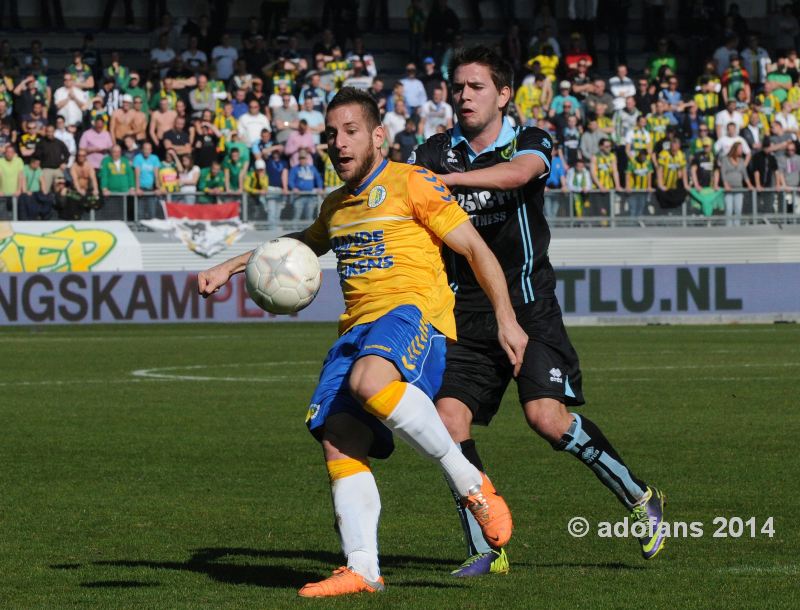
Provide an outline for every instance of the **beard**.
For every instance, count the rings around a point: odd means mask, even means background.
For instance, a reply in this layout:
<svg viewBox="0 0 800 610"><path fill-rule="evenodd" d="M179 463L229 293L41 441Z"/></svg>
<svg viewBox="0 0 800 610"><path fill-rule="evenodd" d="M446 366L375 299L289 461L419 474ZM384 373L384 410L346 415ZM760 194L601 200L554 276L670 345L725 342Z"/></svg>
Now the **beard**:
<svg viewBox="0 0 800 610"><path fill-rule="evenodd" d="M352 188L359 186L363 180L367 177L375 162L377 154L373 148L370 148L363 160L354 171L352 177L347 181L349 186Z"/></svg>

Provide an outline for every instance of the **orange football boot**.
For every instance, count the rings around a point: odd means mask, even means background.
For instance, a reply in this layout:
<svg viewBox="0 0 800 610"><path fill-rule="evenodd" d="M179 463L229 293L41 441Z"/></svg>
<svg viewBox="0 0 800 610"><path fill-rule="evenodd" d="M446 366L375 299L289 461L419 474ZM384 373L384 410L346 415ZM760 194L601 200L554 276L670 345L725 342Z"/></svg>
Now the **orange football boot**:
<svg viewBox="0 0 800 610"><path fill-rule="evenodd" d="M511 537L513 525L510 510L504 499L499 495L491 482L485 474L481 472L482 482L480 488L475 487L470 489L471 493L462 499L462 505L472 513L480 527L487 543L496 548L500 548L506 545Z"/></svg>
<svg viewBox="0 0 800 610"><path fill-rule="evenodd" d="M348 595L364 592L373 593L385 591L384 579L380 576L377 581L373 582L367 580L362 576L354 572L344 565L335 570L331 576L321 581L307 584L298 591L298 595L302 597L330 597Z"/></svg>

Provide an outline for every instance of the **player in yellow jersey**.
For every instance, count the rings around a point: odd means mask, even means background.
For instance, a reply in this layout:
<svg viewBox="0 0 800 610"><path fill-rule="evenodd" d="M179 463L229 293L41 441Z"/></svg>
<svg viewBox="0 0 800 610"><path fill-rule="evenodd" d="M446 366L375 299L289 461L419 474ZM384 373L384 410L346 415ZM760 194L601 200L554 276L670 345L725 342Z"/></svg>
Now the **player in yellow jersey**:
<svg viewBox="0 0 800 610"><path fill-rule="evenodd" d="M511 512L485 476L470 463L450 437L431 400L441 384L446 342L455 339L454 296L448 285L440 250L442 243L466 258L496 311L499 343L518 372L528 338L517 322L501 267L446 187L427 169L383 160L379 152L385 136L376 102L366 93L346 86L334 98L327 109L325 135L335 169L346 185L326 197L317 220L306 230L292 235L320 254L334 249L346 309L340 320L340 336L327 356L307 414L307 426L322 445L331 484L336 521L347 563L329 578L303 587L298 593L304 597L323 597L384 590L378 564L377 539L380 498L367 458L385 458L393 451L392 431L425 456L438 463L491 544L502 547L511 535ZM199 274L197 287L204 296L212 294L246 266L249 252ZM421 501L408 490L416 511Z"/></svg>

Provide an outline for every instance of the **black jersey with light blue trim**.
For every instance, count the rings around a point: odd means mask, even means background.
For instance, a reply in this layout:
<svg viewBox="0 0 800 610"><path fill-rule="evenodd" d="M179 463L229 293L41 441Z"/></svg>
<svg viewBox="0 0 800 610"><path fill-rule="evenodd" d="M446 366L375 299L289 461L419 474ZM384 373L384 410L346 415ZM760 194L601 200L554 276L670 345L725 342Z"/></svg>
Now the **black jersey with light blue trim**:
<svg viewBox="0 0 800 610"><path fill-rule="evenodd" d="M511 191L505 191L456 187L452 191L462 208L469 214L470 220L496 256L504 270L513 306L520 306L539 298L549 298L555 295L555 274L548 257L550 230L544 215L544 188L550 165L552 140L544 130L531 127L513 127L508 118L504 118L501 131L494 143L478 154L473 151L457 126L444 133L434 135L416 149L409 161L439 174L468 171L491 167L525 154L535 154L544 160L548 171L521 188ZM443 253L450 282L456 294L456 309L475 311L492 310L490 302L479 285L468 263L464 258L445 248Z"/></svg>

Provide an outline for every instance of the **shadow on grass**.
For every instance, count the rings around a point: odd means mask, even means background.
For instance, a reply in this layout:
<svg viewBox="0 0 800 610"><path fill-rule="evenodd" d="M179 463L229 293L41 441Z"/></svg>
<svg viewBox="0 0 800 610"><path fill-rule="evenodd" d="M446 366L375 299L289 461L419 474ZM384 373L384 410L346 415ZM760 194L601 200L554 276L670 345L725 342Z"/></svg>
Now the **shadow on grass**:
<svg viewBox="0 0 800 610"><path fill-rule="evenodd" d="M649 568L639 565L634 565L618 562L562 562L540 563L533 562L531 563L522 563L519 565L526 565L535 568L554 568L558 569L571 568L578 568L582 569L591 568L609 570L645 570Z"/></svg>
<svg viewBox="0 0 800 610"><path fill-rule="evenodd" d="M139 581L111 580L107 581L96 581L80 583L79 587L88 588L137 588L156 587L160 585L158 583Z"/></svg>
<svg viewBox="0 0 800 610"><path fill-rule="evenodd" d="M341 565L343 561L341 554L324 551L298 550L264 550L245 548L222 548L205 548L196 550L186 562L135 560L111 560L94 562L92 565L137 568L166 569L204 574L216 581L229 584L244 584L274 588L297 588L308 582L319 580L327 575L324 571L312 571L285 566L263 565L248 565L230 562L232 558L308 560L328 564L331 568ZM384 568L420 568L429 569L433 566L442 565L450 566L452 562L444 559L403 555L385 555L380 559ZM399 586L419 586L447 588L459 585L439 582L415 582L398 583ZM60 566L50 566L56 568L65 569Z"/></svg>

